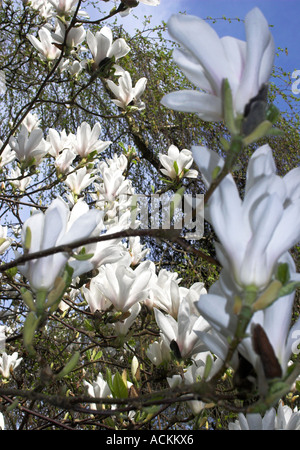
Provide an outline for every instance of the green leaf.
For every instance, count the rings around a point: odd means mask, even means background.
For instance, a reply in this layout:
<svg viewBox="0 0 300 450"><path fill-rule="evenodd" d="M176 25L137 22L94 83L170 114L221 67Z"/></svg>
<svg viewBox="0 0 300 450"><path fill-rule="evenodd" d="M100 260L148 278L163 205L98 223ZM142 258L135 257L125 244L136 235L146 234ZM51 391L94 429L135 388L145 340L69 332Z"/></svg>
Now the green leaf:
<svg viewBox="0 0 300 450"><path fill-rule="evenodd" d="M285 296L290 294L298 288L300 287L300 282L295 282L297 281L289 283L281 288L279 292L278 297L280 297Z"/></svg>
<svg viewBox="0 0 300 450"><path fill-rule="evenodd" d="M40 317L37 317L35 313L32 310L27 316L24 324L23 333L23 341L24 345L27 350L31 355L35 354L35 351L32 342L39 323L40 321Z"/></svg>
<svg viewBox="0 0 300 450"><path fill-rule="evenodd" d="M178 165L176 160L175 162L174 160L173 166L175 170L176 175L178 175L179 171Z"/></svg>
<svg viewBox="0 0 300 450"><path fill-rule="evenodd" d="M80 356L80 352L78 351L76 352L75 352L67 363L64 367L56 376L57 379L61 379L65 376L69 374L76 366L78 363Z"/></svg>
<svg viewBox="0 0 300 450"><path fill-rule="evenodd" d="M106 370L106 380L111 391L112 393L113 391L113 387L112 376L111 371L108 367Z"/></svg>
<svg viewBox="0 0 300 450"><path fill-rule="evenodd" d="M228 79L224 79L223 82L222 86L223 108L224 121L226 126L227 126L231 134L234 135L238 134L238 130L236 126L234 115L233 104L232 93L230 85Z"/></svg>
<svg viewBox="0 0 300 450"><path fill-rule="evenodd" d="M203 377L204 381L208 377L212 367L213 363L213 361L210 355L208 354L206 358L205 368L204 371Z"/></svg>
<svg viewBox="0 0 300 450"><path fill-rule="evenodd" d="M24 288L21 288L21 292L22 298L24 302L28 307L31 311L36 311L36 306L31 292Z"/></svg>
<svg viewBox="0 0 300 450"><path fill-rule="evenodd" d="M92 258L95 255L92 253L90 254L79 254L75 255L75 254L72 255L74 258L75 259L79 261L84 261Z"/></svg>
<svg viewBox="0 0 300 450"><path fill-rule="evenodd" d="M284 285L289 281L290 277L289 267L287 263L282 263L278 265L278 266L276 274L276 278Z"/></svg>
<svg viewBox="0 0 300 450"><path fill-rule="evenodd" d="M28 226L26 229L25 236L25 240L24 247L25 251L29 251L31 244L32 235L31 230Z"/></svg>
<svg viewBox="0 0 300 450"><path fill-rule="evenodd" d="M116 373L114 376L112 384L112 393L114 398L127 398L128 396L128 391L127 384L126 386L122 377L119 372L116 372Z"/></svg>

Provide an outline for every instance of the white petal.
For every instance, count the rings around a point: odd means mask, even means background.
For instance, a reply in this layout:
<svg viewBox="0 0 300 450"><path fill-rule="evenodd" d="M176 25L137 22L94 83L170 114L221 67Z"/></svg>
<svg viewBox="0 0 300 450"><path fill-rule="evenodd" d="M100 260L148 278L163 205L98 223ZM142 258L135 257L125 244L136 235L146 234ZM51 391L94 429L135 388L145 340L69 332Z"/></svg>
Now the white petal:
<svg viewBox="0 0 300 450"><path fill-rule="evenodd" d="M179 90L181 91L174 92L167 94L163 97L161 101L162 105L174 110L185 112L198 113L199 117L207 121L222 121L222 106L220 98L219 98L214 95L207 94L194 90Z"/></svg>

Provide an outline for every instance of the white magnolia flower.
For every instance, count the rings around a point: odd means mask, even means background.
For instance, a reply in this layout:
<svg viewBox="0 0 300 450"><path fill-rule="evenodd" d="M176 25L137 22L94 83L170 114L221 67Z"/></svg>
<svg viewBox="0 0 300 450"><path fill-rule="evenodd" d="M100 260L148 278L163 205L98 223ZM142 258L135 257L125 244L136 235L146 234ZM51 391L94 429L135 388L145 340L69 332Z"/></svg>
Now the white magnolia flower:
<svg viewBox="0 0 300 450"><path fill-rule="evenodd" d="M156 341L150 344L147 349L146 354L147 356L150 360L155 366L158 366L162 364L171 360L171 356L169 343L166 338L162 334L159 340L160 341Z"/></svg>
<svg viewBox="0 0 300 450"><path fill-rule="evenodd" d="M126 156L122 153L121 155L114 154L112 158L107 158L106 161L99 161L98 167L101 173L105 168L109 167L112 170L121 170L122 174L125 171L128 165L128 160Z"/></svg>
<svg viewBox="0 0 300 450"><path fill-rule="evenodd" d="M35 37L35 36L28 34L27 37L35 48L40 52L41 58L45 60L52 61L56 59L60 56L61 50L54 45L52 35L50 30L45 26L39 30L38 35L40 40Z"/></svg>
<svg viewBox="0 0 300 450"><path fill-rule="evenodd" d="M117 311L127 312L134 304L142 301L148 296L148 284L153 272L149 267L151 262L146 261L142 263L134 270L127 266L119 263L111 264L107 264L103 270L101 278L98 279L99 286L103 294L114 306Z"/></svg>
<svg viewBox="0 0 300 450"><path fill-rule="evenodd" d="M162 104L175 110L198 113L203 120L214 121L219 121L223 119L222 88L223 80L228 79L232 91L233 101L233 108L236 115L243 115L245 107L251 99L257 95L262 86L268 82L272 70L275 53L274 42L267 22L260 10L256 7L249 12L245 18L246 42L229 36L220 38L211 26L205 21L195 16L178 14L171 16L168 22L168 30L172 37L181 44L181 48L174 50L173 56L176 63L191 82L196 86L197 90L184 90L168 94L162 98Z"/></svg>
<svg viewBox="0 0 300 450"><path fill-rule="evenodd" d="M125 71L119 78L119 83L117 86L112 80L107 80L107 84L109 88L115 96L117 98L112 100L117 106L123 109L126 109L128 105L133 106L140 110L145 108L145 104L139 99L145 90L147 82L147 79L144 77L138 80L134 88L132 85L132 80L129 72Z"/></svg>
<svg viewBox="0 0 300 450"><path fill-rule="evenodd" d="M1 353L5 352L6 336L7 331L8 327L6 326L1 325L0 328L0 353Z"/></svg>
<svg viewBox="0 0 300 450"><path fill-rule="evenodd" d="M223 267L229 267L235 283L242 288L249 285L254 285L259 289L265 288L269 283L274 271L275 266L282 255L300 240L300 185L299 181L300 168L295 168L282 178L277 175L271 148L266 144L255 151L251 157L247 169L245 193L244 198L240 197L239 191L231 174L227 175L214 192L205 211L206 218L212 225L220 242L216 247L218 258ZM194 159L200 170L207 187L210 183L212 171L216 166L220 167L225 163L217 154L204 147L193 147L193 153Z"/></svg>
<svg viewBox="0 0 300 450"><path fill-rule="evenodd" d="M90 383L83 379L83 383L86 389L87 389L87 393L92 397L97 398L104 398L111 397L111 391L108 384L104 379L102 374L100 373L99 373L96 380L91 383ZM91 402L90 407L92 410L96 410L98 408L103 408L101 407L103 406L92 403Z"/></svg>
<svg viewBox="0 0 300 450"><path fill-rule="evenodd" d="M62 150L71 149L72 149L73 144L75 137L72 133L68 134L67 134L65 130L63 130L60 132L55 129L51 128L50 127L47 138L47 142L50 144L49 149L49 154L56 158L64 151Z"/></svg>
<svg viewBox="0 0 300 450"><path fill-rule="evenodd" d="M7 235L7 227L5 226L1 226L0 224L0 254L2 254L10 247L11 243L11 238L8 238Z"/></svg>
<svg viewBox="0 0 300 450"><path fill-rule="evenodd" d="M129 52L130 48L126 42L123 38L119 38L113 41L113 37L111 29L106 26L97 31L95 35L88 30L86 35L87 43L92 54L94 63L93 64L94 68L97 68L102 61L106 58L113 58L113 57L117 60L125 55Z"/></svg>
<svg viewBox="0 0 300 450"><path fill-rule="evenodd" d="M168 154L166 155L159 153L159 157L160 161L163 166L161 170L162 173L172 179L187 177L188 178L197 178L198 173L195 169L190 169L193 163L193 156L191 151L184 149L180 151L175 145L171 145L168 150Z"/></svg>
<svg viewBox="0 0 300 450"><path fill-rule="evenodd" d="M141 237L138 236L134 237L130 237L129 236L127 249L130 255L131 259L131 265L134 266L141 262L141 261L144 257L149 251L149 249L143 247L145 246L140 243L140 238Z"/></svg>
<svg viewBox="0 0 300 450"><path fill-rule="evenodd" d="M69 24L65 24L58 20L57 19L55 32L51 34L54 43L61 45L65 43L69 49L77 49L80 44L84 41L86 36L86 32L83 26L79 26L73 27L69 30ZM67 38L65 42L65 35L68 28Z"/></svg>
<svg viewBox="0 0 300 450"><path fill-rule="evenodd" d="M97 185L97 191L103 196L104 200L108 202L112 202L120 196L130 193L131 181L125 178L121 170L112 170L109 168L104 168L102 172L102 178L103 182Z"/></svg>
<svg viewBox="0 0 300 450"><path fill-rule="evenodd" d="M64 244L69 244L82 238L89 237L102 220L103 213L97 210L89 210L80 215L76 210L76 220L73 220L68 205L59 197L50 204L45 213L39 212L35 213L24 223L21 234L23 247L27 250L29 254L38 251ZM24 264L18 266L19 271L27 278L31 286L34 291L44 290L49 292L53 288L55 280L62 272L69 258L68 254L62 253L57 253L42 258L28 261ZM31 239L26 238L29 228L30 229ZM81 203L79 203L77 208L81 207ZM84 270L84 263L82 267Z"/></svg>
<svg viewBox="0 0 300 450"><path fill-rule="evenodd" d="M71 165L74 160L76 157L76 155L72 149L66 149L62 151L62 152L56 159L54 163L55 166L59 173L63 174L68 173L71 169Z"/></svg>
<svg viewBox="0 0 300 450"><path fill-rule="evenodd" d="M28 5L28 6L36 11L43 19L47 20L51 18L52 18L54 11L52 6L50 2L46 0L24 0L24 4Z"/></svg>
<svg viewBox="0 0 300 450"><path fill-rule="evenodd" d="M21 171L19 167L16 167L16 169L11 169L10 176L10 183L22 192L24 192L26 189L30 184L32 180L32 178L27 176L22 176Z"/></svg>
<svg viewBox="0 0 300 450"><path fill-rule="evenodd" d="M140 303L135 303L128 311L128 313L130 313L129 317L114 323L114 327L115 331L118 336L126 336L130 328L133 324L140 313L141 307Z"/></svg>
<svg viewBox="0 0 300 450"><path fill-rule="evenodd" d="M153 297L153 302L157 308L161 309L169 314L175 319L177 319L179 307L183 298L185 298L188 293L188 289L179 285L175 280L169 279L168 283L162 286L159 282L156 285L155 282L151 284L151 290Z"/></svg>
<svg viewBox="0 0 300 450"><path fill-rule="evenodd" d="M86 66L86 61L80 61L80 62L76 60L75 61L65 60L65 68L70 74L72 76L76 78L85 68Z"/></svg>
<svg viewBox="0 0 300 450"><path fill-rule="evenodd" d="M103 141L99 140L99 136L101 131L101 127L100 123L96 123L92 130L88 123L84 122L77 128L77 133L73 142L73 147L75 152L82 158L87 157L89 153L95 151L99 153L105 150L111 143L111 141Z"/></svg>
<svg viewBox="0 0 300 450"><path fill-rule="evenodd" d="M250 321L246 330L247 337L242 340L238 347L238 351L245 359L251 363L255 370L259 379L263 381L265 378L269 378L268 369L272 369L271 361L269 361L269 367L264 367L263 362L254 348L252 335L254 326L261 326L273 350L279 369L278 377L283 376L286 374L293 350L299 338L300 319L297 319L291 328L294 299L294 293L279 298L266 308L258 311L254 313ZM209 349L220 358L224 360L227 354L228 348L228 341L234 336L237 325L237 316L234 312L234 301L237 291L234 284L228 275L226 269L223 269L219 279L210 289L208 294L202 295L196 305L200 313L209 323L213 329L210 333L197 333L200 339L204 341ZM293 272L294 263L289 258L290 272ZM236 368L237 361L235 353L232 363L233 368Z"/></svg>
<svg viewBox="0 0 300 450"><path fill-rule="evenodd" d="M96 381L90 383L83 379L83 383L89 395L94 398L103 398L112 397L112 394L109 386L107 381L104 380L103 376L100 372L97 377ZM96 404L92 403L91 402L90 407L91 410L102 409L102 405L100 404ZM127 386L128 390L132 385L131 382L127 381ZM115 377L115 373L112 377L112 384L113 382ZM115 407L113 404L111 407L113 410Z"/></svg>
<svg viewBox="0 0 300 450"><path fill-rule="evenodd" d="M300 430L300 413L296 407L293 411L288 405L283 405L280 400L277 412L274 407L268 410L263 417L258 413L247 414L239 413L238 415L238 419L234 422L229 423L228 428L230 430Z"/></svg>
<svg viewBox="0 0 300 450"><path fill-rule="evenodd" d="M180 353L180 357L184 359L190 358L194 355L203 351L207 351L207 346L203 344L203 341L197 336L196 332L207 332L210 328L209 323L202 317L191 314L189 302L185 299L183 299L179 306L177 321L169 314L165 314L156 308L154 309L156 322L162 333L165 337L172 349L173 343L174 340Z"/></svg>
<svg viewBox="0 0 300 450"><path fill-rule="evenodd" d="M29 112L24 119L23 118L22 124L24 124L29 132L30 132L34 129L39 127L40 121L39 116L38 118L37 114L33 114Z"/></svg>
<svg viewBox="0 0 300 450"><path fill-rule="evenodd" d="M18 358L18 354L19 353L15 352L11 355L6 355L8 354L4 352L0 357L0 372L4 378L9 378L12 371L18 367L21 362L23 358Z"/></svg>
<svg viewBox="0 0 300 450"><path fill-rule="evenodd" d="M138 6L139 3L142 3L148 6L157 6L160 4L160 0L128 0L124 6L125 9L120 12L120 16L124 17L125 16L126 16L131 12L132 8Z"/></svg>
<svg viewBox="0 0 300 450"><path fill-rule="evenodd" d="M91 312L93 313L97 311L105 311L112 306L112 304L103 294L97 281L97 277L93 277L89 285L89 287L83 286L81 289L85 299L87 302L89 306Z"/></svg>
<svg viewBox="0 0 300 450"><path fill-rule="evenodd" d="M59 15L63 15L70 14L75 10L78 3L78 0L48 0L49 4L50 2L51 4Z"/></svg>
<svg viewBox="0 0 300 450"><path fill-rule="evenodd" d="M0 411L0 430L5 430L5 426L4 417L2 413Z"/></svg>
<svg viewBox="0 0 300 450"><path fill-rule="evenodd" d="M171 378L167 378L170 387L175 387L182 384L189 385L193 384L202 379L204 375L206 364L206 358L209 356L212 362L212 367L207 378L208 381L218 369L223 362L219 359L214 360L214 356L209 352L204 352L195 356L191 365L184 371L183 376L179 375L175 375ZM194 415L198 415L206 406L205 402L197 400L190 400L186 402L191 409Z"/></svg>
<svg viewBox="0 0 300 450"><path fill-rule="evenodd" d="M80 193L92 183L93 183L96 178L97 177L94 177L92 173L90 173L86 166L85 166L69 174L65 180L64 181L65 183L70 189L74 195L80 195Z"/></svg>
<svg viewBox="0 0 300 450"><path fill-rule="evenodd" d="M15 151L11 149L10 145L7 145L3 151L0 156L0 168L3 167L16 159L16 155ZM0 139L0 147L2 147L3 143Z"/></svg>
<svg viewBox="0 0 300 450"><path fill-rule="evenodd" d="M33 129L29 134L27 127L23 124L21 128L20 132L16 138L12 136L9 141L10 147L15 151L17 159L22 163L26 165L30 164L34 161L35 165L39 164L46 153L47 153L48 149L43 138L43 133L41 129L37 128Z"/></svg>

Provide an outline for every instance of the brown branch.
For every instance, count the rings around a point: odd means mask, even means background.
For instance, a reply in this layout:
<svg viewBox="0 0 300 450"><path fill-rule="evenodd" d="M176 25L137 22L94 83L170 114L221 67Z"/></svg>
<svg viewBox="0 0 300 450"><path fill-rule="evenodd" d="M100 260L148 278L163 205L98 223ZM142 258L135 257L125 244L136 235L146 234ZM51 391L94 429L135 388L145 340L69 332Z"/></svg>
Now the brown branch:
<svg viewBox="0 0 300 450"><path fill-rule="evenodd" d="M65 253L72 254L74 249L87 245L110 240L126 238L126 237L137 236L143 237L147 236L155 238L177 241L180 230L176 230L154 229L155 230L145 229L140 230L132 229L127 229L122 231L110 234L108 233L101 235L77 240L69 244L66 244L31 253L26 253L13 261L0 265L0 272L4 272L9 269L16 266L21 265L31 260L49 256L60 252ZM197 255L203 258L211 260L211 257L201 252L197 251ZM213 263L216 264L216 262L213 258ZM183 240L178 242L184 242Z"/></svg>

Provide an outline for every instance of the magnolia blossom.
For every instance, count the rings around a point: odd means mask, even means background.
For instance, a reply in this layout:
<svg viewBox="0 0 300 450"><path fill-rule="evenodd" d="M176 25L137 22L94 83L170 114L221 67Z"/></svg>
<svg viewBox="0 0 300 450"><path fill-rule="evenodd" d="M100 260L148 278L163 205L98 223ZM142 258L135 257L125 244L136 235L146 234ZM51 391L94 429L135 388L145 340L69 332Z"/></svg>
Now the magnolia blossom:
<svg viewBox="0 0 300 450"><path fill-rule="evenodd" d="M122 153L121 155L114 154L112 158L107 158L105 163L105 161L103 161L99 162L99 169L101 172L102 163L105 167L109 167L112 170L121 170L122 174L125 171L128 165L128 160L126 156Z"/></svg>
<svg viewBox="0 0 300 450"><path fill-rule="evenodd" d="M80 62L76 60L74 61L70 61L68 58L66 61L65 59L63 66L60 67L61 71L66 70L70 73L70 75L76 78L77 78L80 73L85 69L86 65L86 61L80 61Z"/></svg>
<svg viewBox="0 0 300 450"><path fill-rule="evenodd" d="M5 430L5 428L4 417L2 413L0 411L0 430Z"/></svg>
<svg viewBox="0 0 300 450"><path fill-rule="evenodd" d="M238 419L234 422L229 423L228 428L230 430L300 430L300 412L296 407L293 411L288 405L284 405L280 400L277 410L274 407L268 410L263 417L258 413L247 414L239 413L238 415Z"/></svg>
<svg viewBox="0 0 300 450"><path fill-rule="evenodd" d="M32 180L32 178L27 176L22 175L21 171L19 167L16 167L16 169L11 169L10 176L10 182L14 187L18 189L23 193L30 184Z"/></svg>
<svg viewBox="0 0 300 450"><path fill-rule="evenodd" d="M149 249L143 247L145 246L140 243L140 238L141 237L138 236L134 237L129 237L128 241L128 245L127 249L130 255L131 259L131 265L134 266L138 264L144 257L149 251Z"/></svg>
<svg viewBox="0 0 300 450"><path fill-rule="evenodd" d="M179 306L177 321L171 316L162 312L156 308L154 309L156 322L162 333L167 340L171 348L174 340L180 353L178 356L184 359L190 358L194 355L203 351L207 351L207 346L199 338L195 332L207 332L210 328L209 323L202 317L191 314L190 303L185 299L183 299Z"/></svg>
<svg viewBox="0 0 300 450"><path fill-rule="evenodd" d="M170 311L165 307L164 309L163 304L167 305L171 303L169 299L169 295L166 293L170 292L170 285L174 282L178 284L180 283L181 279L178 279L178 273L169 271L165 269L161 269L158 274L159 275L154 274L154 276L151 281L150 297L147 301L147 306L151 308L155 307L163 309L167 312ZM166 297L168 298L164 301L161 299Z"/></svg>
<svg viewBox="0 0 300 450"><path fill-rule="evenodd" d="M0 254L3 254L10 246L11 242L11 238L8 238L7 235L7 228L5 225L4 227L0 225Z"/></svg>
<svg viewBox="0 0 300 450"><path fill-rule="evenodd" d="M96 123L92 130L88 123L84 122L77 128L77 133L73 142L73 147L75 152L82 158L87 157L89 153L95 151L99 153L105 150L111 143L111 141L103 141L99 140L99 136L101 131L101 127L100 123Z"/></svg>
<svg viewBox="0 0 300 450"><path fill-rule="evenodd" d="M56 159L54 163L55 166L58 172L62 174L68 173L71 169L71 165L74 160L76 157L76 155L72 149L66 149L62 151L62 152Z"/></svg>
<svg viewBox="0 0 300 450"><path fill-rule="evenodd" d="M66 46L70 49L76 49L84 41L86 36L86 32L83 26L73 27L69 29L69 24L64 24L59 20L57 20L55 32L52 33L53 42L61 45L65 42ZM66 30L68 30L66 41L65 40Z"/></svg>
<svg viewBox="0 0 300 450"><path fill-rule="evenodd" d="M113 37L112 32L110 28L105 26L94 35L88 30L86 35L87 43L92 54L94 63L93 64L94 68L97 68L102 61L106 58L113 58L114 56L115 61L124 56L129 52L130 48L126 42L123 38L118 38L113 43Z"/></svg>
<svg viewBox="0 0 300 450"><path fill-rule="evenodd" d="M158 366L171 360L171 356L169 343L166 338L162 335L161 335L159 340L152 343L148 346L146 353L147 356L150 360L155 366Z"/></svg>
<svg viewBox="0 0 300 450"><path fill-rule="evenodd" d="M97 184L97 190L103 197L105 201L112 202L116 199L123 194L129 194L131 186L131 181L125 178L121 170L112 170L109 168L104 168L102 172L102 177L103 181L101 184Z"/></svg>
<svg viewBox="0 0 300 450"><path fill-rule="evenodd" d="M144 77L138 80L134 88L132 85L132 80L129 72L125 71L119 78L119 83L117 86L112 80L107 80L107 84L109 88L115 96L117 98L112 100L116 105L123 109L126 109L128 105L134 105L138 110L144 109L145 105L140 99L141 96L145 90L147 82L147 79Z"/></svg>
<svg viewBox="0 0 300 450"><path fill-rule="evenodd" d="M32 114L30 111L23 120L22 123L23 124L24 124L29 132L33 131L34 129L39 127L40 123L40 119L39 118L36 114Z"/></svg>
<svg viewBox="0 0 300 450"><path fill-rule="evenodd" d="M50 2L46 0L24 0L24 4L28 5L29 6L37 12L38 12L39 16L46 20L50 19L53 15L53 8Z"/></svg>
<svg viewBox="0 0 300 450"><path fill-rule="evenodd" d="M66 203L58 196L47 209L45 213L39 212L35 212L23 225L21 236L23 246L29 254L34 252L43 250L64 244L69 244L79 239L83 239L89 236L99 225L102 219L102 213L97 210L85 210L80 216L79 208L82 208L79 202L74 211L76 215L76 219L74 220ZM35 291L43 290L49 292L53 287L56 279L62 272L69 258L68 254L64 253L56 253L45 257L28 261L24 264L18 266L19 271L27 278L30 284L31 288ZM31 230L28 238L28 230ZM82 267L84 270L84 263Z"/></svg>
<svg viewBox="0 0 300 450"><path fill-rule="evenodd" d="M51 128L50 127L48 134L47 139L46 139L49 144L49 154L56 158L57 158L62 151L68 149L72 149L73 143L75 137L72 133L68 134L67 134L65 130L63 130L60 132L55 129Z"/></svg>
<svg viewBox="0 0 300 450"><path fill-rule="evenodd" d="M112 395L108 382L104 380L103 376L100 372L97 377L96 381L90 383L83 379L83 383L89 395L94 398L103 398L112 397ZM93 410L102 409L102 405L100 404L91 403L90 405L90 409ZM128 390L132 385L131 382L127 381L127 386ZM112 377L112 384L113 382L115 377L115 373ZM116 408L114 407L116 406L112 405L112 409Z"/></svg>
<svg viewBox="0 0 300 450"><path fill-rule="evenodd" d="M207 358L209 357L212 362L212 367L206 379L209 380L218 369L223 362L219 359L214 359L214 356L209 352L200 353L193 358L193 363L184 371L183 376L179 375L173 375L171 378L167 377L168 384L173 388L182 384L189 385L201 380L204 376ZM197 400L190 400L186 402L191 409L194 415L198 415L205 407L205 402Z"/></svg>
<svg viewBox="0 0 300 450"><path fill-rule="evenodd" d="M138 6L139 3L142 3L148 6L157 6L160 4L160 0L128 0L124 2L124 8L121 12L120 10L120 15L123 17L128 15L131 12L132 8Z"/></svg>
<svg viewBox="0 0 300 450"><path fill-rule="evenodd" d="M110 308L112 304L103 294L97 281L97 277L94 277L89 284L89 287L84 286L81 288L82 294L83 292L84 297L88 304L91 312L93 313L97 311L105 311Z"/></svg>
<svg viewBox="0 0 300 450"><path fill-rule="evenodd" d="M6 352L5 351L6 335L8 326L2 326L1 324L0 329L0 353Z"/></svg>
<svg viewBox="0 0 300 450"><path fill-rule="evenodd" d="M140 303L135 303L127 312L131 314L126 318L114 323L114 329L118 336L126 336L130 328L133 324L140 313L141 307Z"/></svg>
<svg viewBox="0 0 300 450"><path fill-rule="evenodd" d="M48 150L45 142L43 138L43 133L41 129L37 128L33 129L29 134L27 127L23 124L21 128L20 132L16 138L12 136L9 141L10 146L15 152L17 158L21 163L28 164L35 163L35 165L39 164L42 158L44 157Z"/></svg>
<svg viewBox="0 0 300 450"><path fill-rule="evenodd" d="M40 52L41 58L45 60L52 61L56 59L60 56L61 50L54 45L52 35L50 30L45 26L39 30L38 35L40 40L35 37L35 36L28 34L27 37L35 48Z"/></svg>
<svg viewBox="0 0 300 450"><path fill-rule="evenodd" d="M245 20L246 42L229 36L220 38L210 25L205 21L195 16L178 14L171 16L168 22L168 30L171 36L181 44L181 48L174 50L173 56L176 63L191 82L196 86L197 90L184 90L168 94L162 98L162 104L175 110L197 113L203 120L214 121L219 121L223 119L223 109L222 86L224 79L228 80L232 91L233 103L233 108L236 115L243 115L245 107L251 99L257 95L261 87L268 82L272 70L275 53L274 42L267 22L261 11L256 7L246 15Z"/></svg>
<svg viewBox="0 0 300 450"><path fill-rule="evenodd" d="M86 166L84 166L68 175L64 182L70 189L74 195L80 195L81 192L92 183L93 183L96 178L97 177L94 177L92 173L90 173Z"/></svg>
<svg viewBox="0 0 300 450"><path fill-rule="evenodd" d="M294 299L294 293L280 297L269 306L254 313L250 321L246 330L246 337L241 342L238 347L238 351L254 368L257 374L261 387L266 377L265 369L263 362L253 346L253 338L252 338L254 326L261 326L272 348L281 372L282 376L286 374L291 356L299 339L300 327L300 319L297 319L291 327ZM224 360L227 354L229 341L234 336L237 325L237 316L234 312L234 299L237 293L236 287L226 269L223 269L217 282L213 284L207 295L202 295L196 305L200 313L209 323L213 327L209 333L197 332L197 334L206 344L209 349L220 358ZM291 274L295 268L292 259L286 255L282 262L288 261ZM237 366L237 354L235 353L231 363L234 370ZM271 367L271 360L268 365Z"/></svg>
<svg viewBox="0 0 300 450"><path fill-rule="evenodd" d="M48 0L48 2L52 4L56 11L59 15L63 15L70 14L75 10L78 3L78 0Z"/></svg>
<svg viewBox="0 0 300 450"><path fill-rule="evenodd" d="M104 379L102 374L100 373L99 373L96 380L91 383L90 383L83 379L83 383L88 393L91 397L98 398L104 398L111 397L111 391L108 384ZM93 411L103 406L99 405L92 403L91 402L90 407Z"/></svg>
<svg viewBox="0 0 300 450"><path fill-rule="evenodd" d="M127 312L135 303L143 301L148 296L148 284L152 274L152 270L149 270L150 262L146 261L142 263L134 270L125 265L116 263L114 264L107 264L104 269L101 277L98 281L100 289L105 297L112 303L117 311Z"/></svg>
<svg viewBox="0 0 300 450"><path fill-rule="evenodd" d="M16 156L16 154L14 150L13 151L9 145L7 145L1 154L0 159L0 168L4 167L6 165L15 160ZM3 143L0 139L0 147L4 146L3 145Z"/></svg>
<svg viewBox="0 0 300 450"><path fill-rule="evenodd" d="M181 178L185 177L190 178L197 178L198 173L196 170L190 169L193 163L193 159L192 152L186 149L180 151L175 145L171 145L168 150L168 154L166 155L159 153L159 157L160 161L164 168L160 169L163 174L174 180L177 178Z"/></svg>
<svg viewBox="0 0 300 450"><path fill-rule="evenodd" d="M282 178L277 175L271 148L266 144L255 151L251 157L247 168L245 192L244 198L242 200L233 178L230 174L226 176L214 192L208 203L205 213L207 219L212 225L220 242L216 244L217 256L223 267L229 267L235 282L242 290L244 286L254 285L260 290L265 288L271 280L275 266L282 255L300 240L300 185L299 181L300 171L299 167L292 170ZM194 159L200 170L207 186L209 186L213 169L217 166L222 167L224 162L217 154L204 147L193 147L193 153Z"/></svg>
<svg viewBox="0 0 300 450"><path fill-rule="evenodd" d="M18 367L21 362L23 358L18 358L18 354L19 353L15 352L11 355L6 355L8 354L4 352L0 357L0 372L4 378L9 378L12 371Z"/></svg>
<svg viewBox="0 0 300 450"><path fill-rule="evenodd" d="M166 312L176 319L177 319L179 307L181 302L183 298L185 298L188 292L187 288L179 286L177 280L170 278L168 279L166 284L161 285L161 278L158 274L157 283L153 282L151 285L151 290L153 297L153 304L158 308Z"/></svg>

